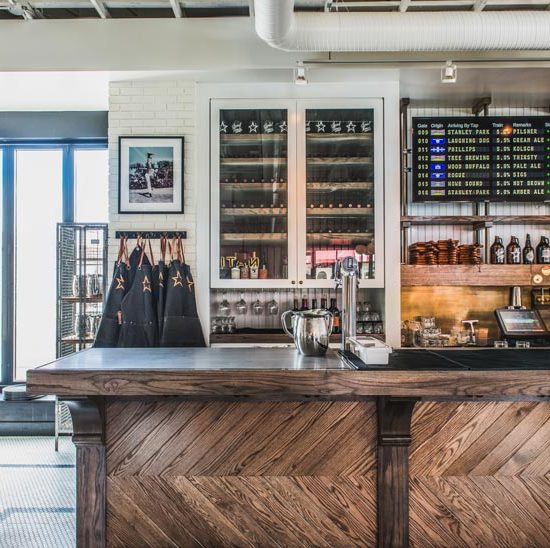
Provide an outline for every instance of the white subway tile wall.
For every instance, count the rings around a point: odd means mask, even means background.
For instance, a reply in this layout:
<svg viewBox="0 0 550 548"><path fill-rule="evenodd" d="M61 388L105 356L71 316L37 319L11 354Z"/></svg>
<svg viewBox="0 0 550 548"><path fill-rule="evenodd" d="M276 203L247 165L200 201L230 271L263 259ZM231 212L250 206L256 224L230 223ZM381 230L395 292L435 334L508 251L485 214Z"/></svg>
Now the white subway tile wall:
<svg viewBox="0 0 550 548"><path fill-rule="evenodd" d="M118 245L114 235L117 230L151 230L162 231L183 230L187 231L187 239L185 243L185 254L187 262L192 266L193 273L197 278L196 257L196 190L199 183L196 179L196 113L195 84L191 82L164 80L157 81L134 80L130 81L111 82L109 97L109 186L110 190L109 205L109 263L113 263L117 257ZM185 137L184 150L184 214L118 214L118 136L133 136L181 136ZM157 261L159 256L158 241L154 241L153 246Z"/></svg>

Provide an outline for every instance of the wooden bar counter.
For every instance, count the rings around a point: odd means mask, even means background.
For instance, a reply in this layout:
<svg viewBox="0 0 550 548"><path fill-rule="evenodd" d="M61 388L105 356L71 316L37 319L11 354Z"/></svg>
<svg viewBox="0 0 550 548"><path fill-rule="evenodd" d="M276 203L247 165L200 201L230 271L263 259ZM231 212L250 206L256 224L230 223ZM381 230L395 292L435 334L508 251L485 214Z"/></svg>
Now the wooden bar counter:
<svg viewBox="0 0 550 548"><path fill-rule="evenodd" d="M549 350L397 351L391 357L390 366L351 370L334 351L321 358L300 357L291 349L204 349L92 349L28 372L28 392L35 394L54 394L65 399L72 413L77 457L77 537L79 547L298 546L346 547L351 546L510 546L550 546L550 354Z"/></svg>

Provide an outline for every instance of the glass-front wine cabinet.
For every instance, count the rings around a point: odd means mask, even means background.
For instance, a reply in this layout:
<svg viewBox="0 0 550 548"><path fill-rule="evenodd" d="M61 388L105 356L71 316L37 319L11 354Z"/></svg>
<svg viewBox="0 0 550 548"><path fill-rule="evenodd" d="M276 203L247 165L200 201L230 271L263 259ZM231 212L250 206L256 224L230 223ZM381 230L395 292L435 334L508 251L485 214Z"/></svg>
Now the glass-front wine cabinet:
<svg viewBox="0 0 550 548"><path fill-rule="evenodd" d="M382 115L381 102L362 100L338 101L316 100L269 100L263 101L231 100L212 102L212 211L212 273L211 286L221 288L256 288L295 287L328 288L334 286L334 265L339 258L354 254L359 262L361 287L383 287L383 252Z"/></svg>

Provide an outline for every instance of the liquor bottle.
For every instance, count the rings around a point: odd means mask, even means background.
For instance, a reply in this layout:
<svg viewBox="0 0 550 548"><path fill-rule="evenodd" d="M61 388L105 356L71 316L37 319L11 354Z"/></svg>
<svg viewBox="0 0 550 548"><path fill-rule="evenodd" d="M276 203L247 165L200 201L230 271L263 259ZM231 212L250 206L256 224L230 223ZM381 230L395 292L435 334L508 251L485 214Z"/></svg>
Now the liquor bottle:
<svg viewBox="0 0 550 548"><path fill-rule="evenodd" d="M327 308L327 299L326 297L322 297L321 300L321 309L326 310Z"/></svg>
<svg viewBox="0 0 550 548"><path fill-rule="evenodd" d="M300 311L305 311L309 310L308 302L308 298L306 297L307 298L302 298L302 305L300 309Z"/></svg>
<svg viewBox="0 0 550 548"><path fill-rule="evenodd" d="M337 309L336 299L332 297L330 301L331 303L329 310L332 313L333 317L333 333L341 333L340 316L340 312L338 308Z"/></svg>
<svg viewBox="0 0 550 548"><path fill-rule="evenodd" d="M294 297L293 306L292 310L295 311L295 312L300 310L298 303L298 299Z"/></svg>
<svg viewBox="0 0 550 548"><path fill-rule="evenodd" d="M548 238L544 236L541 236L541 239L536 249L536 256L538 264L550 264L550 244Z"/></svg>
<svg viewBox="0 0 550 548"><path fill-rule="evenodd" d="M490 249L490 264L505 264L506 255L505 254L505 249L502 240L499 236L495 236L495 240Z"/></svg>
<svg viewBox="0 0 550 548"><path fill-rule="evenodd" d="M315 298L312 299L312 304L311 309L313 310L317 310L318 308L317 303L317 299Z"/></svg>
<svg viewBox="0 0 550 548"><path fill-rule="evenodd" d="M268 271L267 266L265 262L262 262L261 266L259 270L259 279L268 279Z"/></svg>
<svg viewBox="0 0 550 548"><path fill-rule="evenodd" d="M506 248L506 260L507 264L521 264L522 257L521 252L521 247L518 238L512 235L510 242Z"/></svg>
<svg viewBox="0 0 550 548"><path fill-rule="evenodd" d="M535 251L531 244L530 234L527 234L526 238L526 242L523 251L523 264L534 264L536 256L535 255Z"/></svg>

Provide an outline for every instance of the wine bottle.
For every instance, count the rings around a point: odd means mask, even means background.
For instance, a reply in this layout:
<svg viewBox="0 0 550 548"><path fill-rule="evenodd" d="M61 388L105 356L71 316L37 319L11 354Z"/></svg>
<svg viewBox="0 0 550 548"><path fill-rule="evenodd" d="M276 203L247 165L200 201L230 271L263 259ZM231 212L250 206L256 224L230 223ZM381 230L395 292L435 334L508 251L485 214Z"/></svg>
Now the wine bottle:
<svg viewBox="0 0 550 548"><path fill-rule="evenodd" d="M541 236L541 240L537 246L536 250L537 264L550 264L550 244L548 238L544 236Z"/></svg>
<svg viewBox="0 0 550 548"><path fill-rule="evenodd" d="M518 238L512 235L510 242L506 248L506 260L507 264L521 264L522 257L521 252L521 247Z"/></svg>
<svg viewBox="0 0 550 548"><path fill-rule="evenodd" d="M327 299L326 297L322 297L321 300L321 309L326 310L327 308Z"/></svg>
<svg viewBox="0 0 550 548"><path fill-rule="evenodd" d="M309 310L308 302L308 298L306 297L307 298L302 298L302 305L300 309L300 311L305 311Z"/></svg>
<svg viewBox="0 0 550 548"><path fill-rule="evenodd" d="M331 301L331 304L329 310L332 314L333 316L333 333L341 333L340 316L340 312L337 306L335 298L331 298L330 303Z"/></svg>
<svg viewBox="0 0 550 548"><path fill-rule="evenodd" d="M535 251L531 243L530 235L527 233L525 245L523 249L523 264L535 264Z"/></svg>
<svg viewBox="0 0 550 548"><path fill-rule="evenodd" d="M505 264L506 255L505 254L505 249L502 240L499 236L495 236L495 240L490 249L490 264Z"/></svg>
<svg viewBox="0 0 550 548"><path fill-rule="evenodd" d="M312 301L311 309L313 310L317 310L318 308L317 303L317 299L315 298L313 298Z"/></svg>
<svg viewBox="0 0 550 548"><path fill-rule="evenodd" d="M300 309L298 303L298 299L294 297L293 306L292 310L295 311L299 311Z"/></svg>

